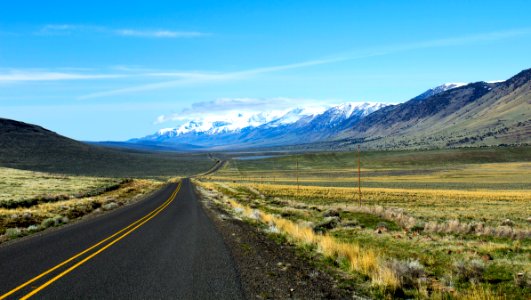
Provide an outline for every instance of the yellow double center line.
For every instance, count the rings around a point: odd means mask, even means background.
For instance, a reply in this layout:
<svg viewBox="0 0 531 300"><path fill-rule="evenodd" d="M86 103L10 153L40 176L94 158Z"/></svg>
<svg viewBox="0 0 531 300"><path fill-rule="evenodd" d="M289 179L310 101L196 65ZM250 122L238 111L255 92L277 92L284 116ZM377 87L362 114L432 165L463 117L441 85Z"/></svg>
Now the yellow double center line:
<svg viewBox="0 0 531 300"><path fill-rule="evenodd" d="M59 279L102 252L140 227L153 218L168 206L175 198L181 187L181 182L179 182L178 186L168 199L158 207L146 215L122 229L118 231L88 248L53 267L29 280L6 293L0 296L0 300L4 299L17 292L34 282L71 262L103 244L111 240L108 244L98 250L72 266L36 288L19 299L28 299Z"/></svg>

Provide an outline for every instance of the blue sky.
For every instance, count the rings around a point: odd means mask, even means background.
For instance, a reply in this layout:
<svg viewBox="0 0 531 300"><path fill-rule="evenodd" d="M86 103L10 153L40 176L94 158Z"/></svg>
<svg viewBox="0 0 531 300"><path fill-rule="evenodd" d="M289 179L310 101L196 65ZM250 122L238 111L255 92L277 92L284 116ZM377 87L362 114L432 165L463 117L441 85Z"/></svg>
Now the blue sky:
<svg viewBox="0 0 531 300"><path fill-rule="evenodd" d="M249 106L242 105L242 110L264 110L277 106L290 106L353 101L403 102L431 87L447 82L467 82L505 79L531 66L531 1L297 1L5 1L0 4L0 116L38 124L70 137L83 140L122 140L147 135L161 128L178 125L171 117L192 111L197 115L223 112L223 107L213 107L220 103L246 103L241 99L249 99Z"/></svg>

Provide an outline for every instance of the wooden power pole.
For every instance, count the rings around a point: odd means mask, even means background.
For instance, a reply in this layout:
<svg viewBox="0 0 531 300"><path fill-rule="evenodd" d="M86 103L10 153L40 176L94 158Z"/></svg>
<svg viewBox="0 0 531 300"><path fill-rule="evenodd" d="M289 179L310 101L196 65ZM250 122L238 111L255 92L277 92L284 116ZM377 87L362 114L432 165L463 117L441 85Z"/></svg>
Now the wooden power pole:
<svg viewBox="0 0 531 300"><path fill-rule="evenodd" d="M296 174L297 190L297 198L299 194L299 158L297 154L296 163Z"/></svg>
<svg viewBox="0 0 531 300"><path fill-rule="evenodd" d="M360 146L358 143L358 179L359 197L359 205L361 208L362 202L361 185L361 153Z"/></svg>

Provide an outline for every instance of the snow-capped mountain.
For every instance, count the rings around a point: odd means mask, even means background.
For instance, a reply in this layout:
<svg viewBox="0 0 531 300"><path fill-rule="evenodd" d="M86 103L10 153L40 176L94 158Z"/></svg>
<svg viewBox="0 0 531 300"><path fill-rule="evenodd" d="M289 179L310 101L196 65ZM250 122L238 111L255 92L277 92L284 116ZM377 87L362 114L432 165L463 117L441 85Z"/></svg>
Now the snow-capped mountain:
<svg viewBox="0 0 531 300"><path fill-rule="evenodd" d="M140 139L130 140L135 143L156 142L168 144L184 143L205 146L217 146L238 143L261 143L265 142L279 144L298 142L303 138L311 139L315 136L331 135L342 123L349 119L360 119L386 105L381 103L355 102L348 102L336 106L298 107L293 109L255 113L230 113L220 116L209 116L188 121L175 128L164 128L153 134Z"/></svg>
<svg viewBox="0 0 531 300"><path fill-rule="evenodd" d="M379 103L344 103L334 106L314 108L298 107L287 110L265 111L258 113L234 112L222 115L209 114L190 120L175 128L161 129L155 134L138 139L128 140L126 144L137 144L131 147L140 149L152 147L162 149L238 150L256 148L261 150L274 149L343 149L357 143L372 143L380 148L390 144L399 147L431 146L434 142L438 145L450 145L473 142L485 139L493 134L491 130L506 116L515 116L513 107L505 103L508 96L519 109L527 104L531 69L527 69L505 81L477 82L468 84L460 83L449 83L430 89L418 96L402 103L390 105ZM527 114L516 114L520 118L514 127L516 132L524 132ZM264 107L261 100L257 106L246 105L247 100L227 107L235 110L253 107ZM487 115L491 117L486 122L473 122L474 128L470 129L470 120L477 116L483 117ZM447 129L460 130L455 124L472 131L447 135ZM173 119L192 116L184 111ZM194 112L196 115L208 109L204 104L202 109ZM397 140L385 138L395 136L401 137ZM522 143L520 135L516 135L518 143ZM507 109L502 115L498 114L503 109ZM439 138L434 138L433 134L439 134ZM159 117L157 121L167 119ZM465 139L462 134L469 134ZM408 139L411 134L415 139ZM272 107L273 103L265 102ZM511 94L517 92L517 97ZM298 103L293 101L286 103Z"/></svg>
<svg viewBox="0 0 531 300"><path fill-rule="evenodd" d="M423 100L430 97L435 95L446 91L452 89L467 85L469 83L460 83L456 82L458 83L446 83L436 87L430 89L425 92L414 98L412 99L419 100Z"/></svg>
<svg viewBox="0 0 531 300"><path fill-rule="evenodd" d="M152 135L128 141L135 143L146 143L168 145L185 144L203 147L240 147L289 145L330 140L336 137L340 132L344 132L356 127L369 115L389 105L388 104L365 102L347 102L335 106L305 107L298 107L287 110L264 111L259 113L239 112L233 112L218 116L210 115L191 120L177 127L162 129ZM446 83L431 89L410 100L418 103L442 93L467 85L466 83Z"/></svg>
<svg viewBox="0 0 531 300"><path fill-rule="evenodd" d="M152 135L148 136L142 139L154 139L159 140L165 138L171 138L190 135L214 135L236 133L240 132L244 129L248 129L261 127L268 128L272 128L295 123L304 118L311 118L323 112L327 107L323 106L321 107L297 108L281 111L274 111L257 113L253 114L249 113L230 113L220 116L209 116L188 121L180 126L175 128L164 128Z"/></svg>
<svg viewBox="0 0 531 300"><path fill-rule="evenodd" d="M332 128L337 126L347 119L352 118L360 119L377 110L387 105L382 103L356 102L348 102L332 107L321 114L317 116L311 121L312 127L316 129L328 127Z"/></svg>

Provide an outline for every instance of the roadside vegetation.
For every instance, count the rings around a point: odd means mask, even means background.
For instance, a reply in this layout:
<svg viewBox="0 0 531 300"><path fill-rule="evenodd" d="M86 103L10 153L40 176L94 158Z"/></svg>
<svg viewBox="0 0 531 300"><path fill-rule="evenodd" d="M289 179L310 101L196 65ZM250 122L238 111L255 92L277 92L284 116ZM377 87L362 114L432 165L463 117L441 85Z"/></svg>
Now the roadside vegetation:
<svg viewBox="0 0 531 300"><path fill-rule="evenodd" d="M162 182L143 179L124 179L72 176L61 175L4 168L0 168L0 242L37 232L50 227L60 226L85 215L110 210L137 200L161 186Z"/></svg>
<svg viewBox="0 0 531 300"><path fill-rule="evenodd" d="M243 217L263 225L266 231L285 236L306 251L321 253L324 261L344 272L355 287L374 297L382 298L395 297L399 298L526 299L531 292L531 169L529 148L488 148L427 151L407 151L362 153L362 205L360 206L355 169L357 161L355 153L334 153L310 154L253 160L232 160L219 173L203 177L198 183L202 191Z"/></svg>

